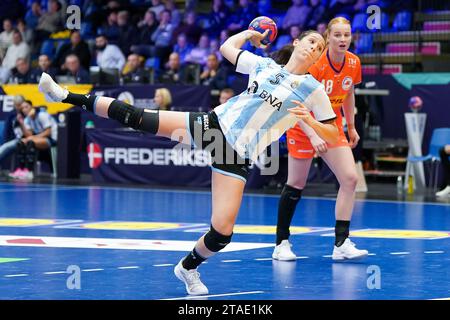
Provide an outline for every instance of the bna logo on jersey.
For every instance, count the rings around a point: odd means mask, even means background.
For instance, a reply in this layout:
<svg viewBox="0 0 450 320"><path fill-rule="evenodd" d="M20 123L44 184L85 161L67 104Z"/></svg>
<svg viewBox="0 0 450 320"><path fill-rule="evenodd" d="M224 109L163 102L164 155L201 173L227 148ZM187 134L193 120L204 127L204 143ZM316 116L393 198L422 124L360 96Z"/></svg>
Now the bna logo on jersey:
<svg viewBox="0 0 450 320"><path fill-rule="evenodd" d="M119 100L131 105L134 105L134 99L133 95L129 92L127 91L123 91L125 92L121 92L117 98Z"/></svg>
<svg viewBox="0 0 450 320"><path fill-rule="evenodd" d="M348 76L347 77L346 76L342 82L342 89L346 91L347 91L351 88L353 84L352 77Z"/></svg>

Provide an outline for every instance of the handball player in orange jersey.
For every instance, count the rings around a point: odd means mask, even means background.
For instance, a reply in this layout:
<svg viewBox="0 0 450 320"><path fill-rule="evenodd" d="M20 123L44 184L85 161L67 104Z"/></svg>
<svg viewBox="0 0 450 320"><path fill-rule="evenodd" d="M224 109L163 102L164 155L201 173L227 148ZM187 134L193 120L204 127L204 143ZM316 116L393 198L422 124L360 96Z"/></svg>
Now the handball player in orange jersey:
<svg viewBox="0 0 450 320"><path fill-rule="evenodd" d="M317 154L324 160L335 175L340 185L337 197L335 209L336 224L335 229L335 243L332 256L333 260L359 259L368 256L367 250L358 250L354 244L349 238L349 228L353 210L355 193L358 177L354 159L351 149L358 145L359 135L355 129L354 116L355 105L354 86L361 82L361 69L359 57L348 51L352 38L350 21L342 17L336 17L329 22L325 35L328 48L324 51L318 61L308 71L323 85L337 117L336 121L339 131L339 138L337 143L332 145L328 144L322 139L307 125L301 121L293 128L287 131L288 157L288 178L281 194L278 211L277 232L276 246L273 253L273 259L284 261L291 261L296 259L288 239L290 235L289 228L297 205L301 197L302 190L305 186L313 157ZM341 109L343 109L348 128L349 142L344 133ZM278 62L283 64L283 60Z"/></svg>

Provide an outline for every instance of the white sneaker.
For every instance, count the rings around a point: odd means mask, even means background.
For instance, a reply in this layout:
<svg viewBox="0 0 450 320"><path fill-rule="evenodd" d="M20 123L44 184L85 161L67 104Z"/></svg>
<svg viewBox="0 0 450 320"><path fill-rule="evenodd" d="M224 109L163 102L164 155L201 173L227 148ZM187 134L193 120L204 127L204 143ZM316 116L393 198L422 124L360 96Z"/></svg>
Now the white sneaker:
<svg viewBox="0 0 450 320"><path fill-rule="evenodd" d="M348 237L340 247L338 247L334 246L332 257L333 260L353 260L365 258L368 254L368 250L360 250L356 248L354 243L353 243Z"/></svg>
<svg viewBox="0 0 450 320"><path fill-rule="evenodd" d="M449 196L450 194L450 186L447 186L447 187L440 191L435 194L438 197L442 197Z"/></svg>
<svg viewBox="0 0 450 320"><path fill-rule="evenodd" d="M60 102L68 97L68 90L63 88L56 83L51 77L51 76L44 72L43 72L40 79L39 84L39 91L43 93L44 93L45 97L48 102Z"/></svg>
<svg viewBox="0 0 450 320"><path fill-rule="evenodd" d="M276 260L283 261L293 261L297 259L296 255L292 252L291 247L292 246L288 240L283 240L280 244L276 246L272 255L272 258Z"/></svg>
<svg viewBox="0 0 450 320"><path fill-rule="evenodd" d="M183 258L174 268L174 272L177 278L185 283L186 289L189 295L205 295L209 293L208 288L201 282L200 278L200 274L197 269L187 270L182 265Z"/></svg>

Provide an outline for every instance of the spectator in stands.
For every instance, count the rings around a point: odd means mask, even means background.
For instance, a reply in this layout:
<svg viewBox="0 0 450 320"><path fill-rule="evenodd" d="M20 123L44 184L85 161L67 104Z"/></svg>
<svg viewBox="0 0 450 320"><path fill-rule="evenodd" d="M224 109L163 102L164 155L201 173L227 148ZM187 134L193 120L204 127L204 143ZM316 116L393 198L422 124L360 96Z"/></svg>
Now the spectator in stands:
<svg viewBox="0 0 450 320"><path fill-rule="evenodd" d="M34 164L36 160L37 151L42 150L47 150L56 145L57 141L57 124L53 117L43 108L33 108L31 101L27 100L22 103L22 112L26 117L24 121L25 129L23 137L18 144L17 149L17 159L19 166L15 172L9 175L12 178L22 180L32 180L34 176L33 174Z"/></svg>
<svg viewBox="0 0 450 320"><path fill-rule="evenodd" d="M39 20L39 19L42 15L42 10L39 0L38 2L37 0L33 2L31 6L31 10L28 11L25 16L25 20L28 27L33 30L37 27Z"/></svg>
<svg viewBox="0 0 450 320"><path fill-rule="evenodd" d="M180 56L177 52L172 52L169 57L169 58L168 62L164 71L160 76L159 80L163 83L171 83L175 84L180 83L183 81L183 73L181 64L180 60Z"/></svg>
<svg viewBox="0 0 450 320"><path fill-rule="evenodd" d="M307 22L305 25L305 29L314 29L323 18L325 14L326 10L326 6L322 4L322 0L310 0L310 6L311 10L307 18Z"/></svg>
<svg viewBox="0 0 450 320"><path fill-rule="evenodd" d="M292 0L292 6L288 10L283 20L282 29L287 30L293 25L298 25L302 31L304 30L304 26L307 21L308 16L311 11L311 9L308 5L303 2L306 0Z"/></svg>
<svg viewBox="0 0 450 320"><path fill-rule="evenodd" d="M4 57L7 49L13 42L13 27L12 23L10 19L5 19L3 22L3 29L4 31L0 33L0 59Z"/></svg>
<svg viewBox="0 0 450 320"><path fill-rule="evenodd" d="M156 56L162 61L166 61L168 56L171 51L171 42L172 36L174 29L173 25L170 23L171 19L171 14L169 10L162 10L160 17L160 23L158 27L152 36L152 39L155 44L153 49L152 56Z"/></svg>
<svg viewBox="0 0 450 320"><path fill-rule="evenodd" d="M210 52L211 54L215 54L218 59L220 63L222 62L223 58L222 54L220 52L220 43L218 39L214 38L210 40Z"/></svg>
<svg viewBox="0 0 450 320"><path fill-rule="evenodd" d="M22 38L29 46L31 46L33 42L33 30L27 27L26 22L22 19L18 19L17 24L17 29L21 32Z"/></svg>
<svg viewBox="0 0 450 320"><path fill-rule="evenodd" d="M129 55L131 46L136 42L137 36L137 31L134 25L129 22L129 12L124 10L119 12L117 21L119 30L118 46L125 55Z"/></svg>
<svg viewBox="0 0 450 320"><path fill-rule="evenodd" d="M74 78L75 81L78 85L78 83L83 84L90 83L90 77L89 72L82 67L78 58L75 54L71 54L66 57L65 66L66 74L66 76L70 76Z"/></svg>
<svg viewBox="0 0 450 320"><path fill-rule="evenodd" d="M75 54L78 57L83 68L87 70L89 69L91 59L91 55L88 44L83 40L82 41L81 35L79 30L72 30L70 38L70 42L62 45L56 54L54 61L54 66L60 68L64 65L66 57L71 54Z"/></svg>
<svg viewBox="0 0 450 320"><path fill-rule="evenodd" d="M155 109L162 110L170 110L170 109L172 102L172 98L171 94L169 90L165 88L158 88L160 89L156 89L154 99L154 105Z"/></svg>
<svg viewBox="0 0 450 320"><path fill-rule="evenodd" d="M327 11L328 17L324 20L328 20L338 15L347 15L349 16L353 14L353 6L356 4L357 0L334 0L330 1L329 7Z"/></svg>
<svg viewBox="0 0 450 320"><path fill-rule="evenodd" d="M220 34L219 38L220 44L222 44L229 38L230 34L228 30L225 29L221 31Z"/></svg>
<svg viewBox="0 0 450 320"><path fill-rule="evenodd" d="M122 76L124 83L149 83L149 72L144 69L142 65L143 60L139 55L135 54L130 54L127 59L127 62L122 72Z"/></svg>
<svg viewBox="0 0 450 320"><path fill-rule="evenodd" d="M21 105L25 100L23 96L19 95L14 97L14 111L9 114L5 121L3 133L3 141L0 147L0 162L2 161L11 154L17 149L17 145L20 140L23 136L25 130L25 126L24 122L25 116L21 111Z"/></svg>
<svg viewBox="0 0 450 320"><path fill-rule="evenodd" d="M200 39L197 46L192 49L190 53L186 56L186 62L191 63L202 65L202 66L206 64L207 58L210 53L209 38L207 34L203 34L200 38Z"/></svg>
<svg viewBox="0 0 450 320"><path fill-rule="evenodd" d="M118 41L120 32L119 29L118 22L117 24L118 19L118 15L116 11L112 11L108 14L106 22L99 28L98 33L98 34L102 34L106 37L111 41L113 42Z"/></svg>
<svg viewBox="0 0 450 320"><path fill-rule="evenodd" d="M112 44L108 44L108 40L106 36L102 35L98 35L95 40L96 55L96 59L97 65L101 68L114 68L120 70L122 70L125 64L125 57L122 52L118 46Z"/></svg>
<svg viewBox="0 0 450 320"><path fill-rule="evenodd" d="M182 18L182 14L180 12L176 7L175 2L174 0L166 0L165 3L165 9L170 11L171 13L171 23L174 27L174 28L178 27L181 22Z"/></svg>
<svg viewBox="0 0 450 320"><path fill-rule="evenodd" d="M158 27L158 23L155 16L155 13L149 9L148 9L144 15L144 19L139 22L137 26L138 26L138 32L137 30L138 35L137 42L140 46L150 46L154 45L154 41L150 38L157 28ZM135 52L136 45L132 46L130 51Z"/></svg>
<svg viewBox="0 0 450 320"><path fill-rule="evenodd" d="M319 33L323 35L325 32L327 28L327 22L321 22L317 25L316 29Z"/></svg>
<svg viewBox="0 0 450 320"><path fill-rule="evenodd" d="M45 13L40 16L38 24L35 30L33 47L37 50L39 50L43 41L49 37L53 33L58 31L62 28L64 24L63 19L64 14L61 9L61 4L56 0L49 0L49 11Z"/></svg>
<svg viewBox="0 0 450 320"><path fill-rule="evenodd" d="M450 153L450 144L446 145L440 149L440 158L444 171L444 188L440 191L436 193L437 198L438 197L445 197L450 195L450 163L449 159Z"/></svg>
<svg viewBox="0 0 450 320"><path fill-rule="evenodd" d="M235 95L235 93L233 89L229 88L225 88L220 91L219 102L221 104L222 104L226 103L229 99Z"/></svg>
<svg viewBox="0 0 450 320"><path fill-rule="evenodd" d="M180 34L185 34L188 42L189 43L194 45L197 44L199 39L203 32L203 30L197 23L196 14L193 10L185 13L185 18L183 23L174 30L172 38L172 43L174 43Z"/></svg>
<svg viewBox="0 0 450 320"><path fill-rule="evenodd" d="M23 58L29 61L30 52L30 48L22 39L21 33L16 28L13 32L13 43L9 47L5 56L2 63L2 67L0 69L0 83L4 83L8 81L12 69L16 67L16 62L18 58Z"/></svg>
<svg viewBox="0 0 450 320"><path fill-rule="evenodd" d="M33 70L33 72L37 82L39 82L40 77L43 71L47 73L54 79L58 71L56 68L52 67L52 62L47 54L43 54L39 56L38 61L38 67Z"/></svg>
<svg viewBox="0 0 450 320"><path fill-rule="evenodd" d="M301 31L299 26L297 25L292 25L289 29L289 37L283 36L278 38L277 42L276 43L276 48L277 50L281 49L284 45L290 44L300 35Z"/></svg>
<svg viewBox="0 0 450 320"><path fill-rule="evenodd" d="M9 79L9 83L18 84L25 84L38 83L36 76L36 75L30 68L29 61L23 58L18 58L16 62L16 67L12 69L10 78Z"/></svg>
<svg viewBox="0 0 450 320"><path fill-rule="evenodd" d="M231 15L228 24L228 30L233 31L240 30L247 27L251 21L259 15L256 7L251 0L239 0L239 7L234 14Z"/></svg>
<svg viewBox="0 0 450 320"><path fill-rule="evenodd" d="M217 56L214 54L210 54L207 58L207 63L200 76L201 83L204 85L209 85L213 89L224 89L227 85L227 72L225 68L221 68Z"/></svg>
<svg viewBox="0 0 450 320"><path fill-rule="evenodd" d="M154 12L158 21L160 21L160 15L165 9L164 5L161 0L152 0L152 5L149 9Z"/></svg>
<svg viewBox="0 0 450 320"><path fill-rule="evenodd" d="M185 63L187 55L190 53L193 48L191 44L187 42L187 38L184 34L180 34L177 38L177 42L174 47L174 52L178 53L181 63Z"/></svg>
<svg viewBox="0 0 450 320"><path fill-rule="evenodd" d="M221 31L225 27L226 23L229 18L230 12L228 8L224 3L223 0L214 0L213 2L211 11L208 16L208 20L209 24L208 31L211 36L218 37Z"/></svg>

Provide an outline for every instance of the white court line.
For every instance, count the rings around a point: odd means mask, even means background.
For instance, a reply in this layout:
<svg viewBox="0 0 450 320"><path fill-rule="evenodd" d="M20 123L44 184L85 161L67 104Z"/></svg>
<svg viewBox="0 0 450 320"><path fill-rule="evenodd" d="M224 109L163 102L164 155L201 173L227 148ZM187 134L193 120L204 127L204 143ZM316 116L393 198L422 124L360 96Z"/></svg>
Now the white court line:
<svg viewBox="0 0 450 320"><path fill-rule="evenodd" d="M242 292L232 293L222 294L210 295L192 296L188 296L176 298L158 299L161 300L183 300L200 299L212 297L216 297L233 296L240 295L259 294L264 293L264 291L251 291L249 292Z"/></svg>
<svg viewBox="0 0 450 320"><path fill-rule="evenodd" d="M256 258L253 260L260 261L266 261L273 260L273 258Z"/></svg>
<svg viewBox="0 0 450 320"><path fill-rule="evenodd" d="M425 254L439 254L444 253L444 251L424 251Z"/></svg>
<svg viewBox="0 0 450 320"><path fill-rule="evenodd" d="M243 260L235 259L237 260L221 260L221 262L225 263L240 262Z"/></svg>
<svg viewBox="0 0 450 320"><path fill-rule="evenodd" d="M81 271L85 272L91 272L102 271L105 269L85 269Z"/></svg>
<svg viewBox="0 0 450 320"><path fill-rule="evenodd" d="M327 258L332 257L332 255L324 255L321 257Z"/></svg>
<svg viewBox="0 0 450 320"><path fill-rule="evenodd" d="M44 272L43 274L49 275L58 274L67 274L67 272L65 271L57 271L53 272Z"/></svg>
<svg viewBox="0 0 450 320"><path fill-rule="evenodd" d="M368 253L368 256L375 256L377 254L373 253Z"/></svg>
<svg viewBox="0 0 450 320"><path fill-rule="evenodd" d="M156 264L152 266L157 267L161 267L170 266L174 266L174 264Z"/></svg>
<svg viewBox="0 0 450 320"><path fill-rule="evenodd" d="M307 256L298 256L296 257L297 261L299 259L306 259L310 257Z"/></svg>
<svg viewBox="0 0 450 320"><path fill-rule="evenodd" d="M120 270L125 269L137 269L141 267L137 266L126 266L124 267L119 267L116 269L122 269Z"/></svg>
<svg viewBox="0 0 450 320"><path fill-rule="evenodd" d="M411 253L409 252L392 252L389 254L394 255L407 255Z"/></svg>
<svg viewBox="0 0 450 320"><path fill-rule="evenodd" d="M7 278L12 277L21 277L28 276L28 274L16 274L14 275L6 275L3 277L9 277Z"/></svg>

